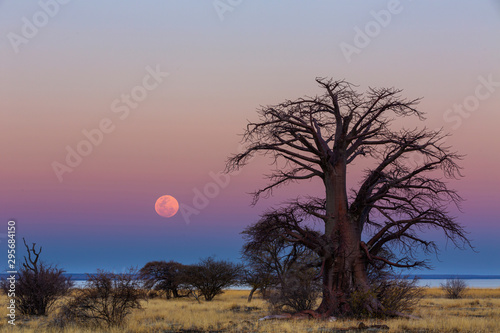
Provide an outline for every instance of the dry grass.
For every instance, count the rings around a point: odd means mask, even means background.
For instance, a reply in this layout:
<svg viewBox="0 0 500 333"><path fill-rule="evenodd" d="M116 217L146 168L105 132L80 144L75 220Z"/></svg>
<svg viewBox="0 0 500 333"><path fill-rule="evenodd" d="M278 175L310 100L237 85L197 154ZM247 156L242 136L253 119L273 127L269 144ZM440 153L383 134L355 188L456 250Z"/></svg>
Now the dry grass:
<svg viewBox="0 0 500 333"><path fill-rule="evenodd" d="M465 299L472 298L500 298L500 288L493 289L481 288L468 288L465 294ZM445 296L444 292L439 288L425 288L425 298L444 298Z"/></svg>
<svg viewBox="0 0 500 333"><path fill-rule="evenodd" d="M113 329L84 329L76 327L57 328L50 325L52 317L17 320L17 325L13 327L7 323L6 307L2 305L0 328L0 332L14 332L37 333L41 332L68 333L84 332L93 333L119 333L182 332L182 330L204 331L245 332L335 332L335 329L358 326L359 321L347 321L323 322L310 320L294 321L257 321L267 314L267 304L257 296L250 304L246 302L248 291L229 291L210 302L198 303L192 299L171 300L153 299L144 303L144 309L132 312L125 327ZM415 313L423 319L417 320L398 319L378 320L364 320L365 325L384 324L391 329L383 332L470 332L500 332L500 289L469 289L465 299L453 300L446 299L440 288L427 289L425 298L421 301ZM0 296L0 303L7 304L6 296Z"/></svg>

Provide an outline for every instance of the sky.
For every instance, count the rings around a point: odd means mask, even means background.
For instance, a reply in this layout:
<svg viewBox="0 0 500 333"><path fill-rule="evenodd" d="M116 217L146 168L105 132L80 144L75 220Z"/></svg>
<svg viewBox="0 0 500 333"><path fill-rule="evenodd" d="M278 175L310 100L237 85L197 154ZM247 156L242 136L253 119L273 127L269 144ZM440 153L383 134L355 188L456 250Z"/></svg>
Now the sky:
<svg viewBox="0 0 500 333"><path fill-rule="evenodd" d="M430 256L434 274L500 274L499 244L500 228L497 211L500 159L497 134L500 117L500 3L496 1L372 1L364 3L341 1L301 1L271 2L263 0L159 1L126 2L114 1L45 0L25 2L0 0L0 248L7 253L7 221L15 219L19 262L23 253L22 238L42 246L42 259L73 273L94 272L98 269L122 271L131 266L141 267L151 260L174 260L188 264L210 255L220 259L239 260L242 241L240 232L270 207L298 195L322 194L321 184L313 181L284 187L252 207L250 193L266 183L263 175L270 171L269 160L257 158L238 173L222 175L227 158L241 149L240 139L248 120L255 120L258 107L321 92L314 81L317 76L344 79L358 85L361 92L368 87L395 87L403 89L405 98L424 98L418 108L428 116L424 123L414 120L407 125L443 129L451 134L446 143L465 156L462 162L464 178L449 183L465 200L461 211L452 211L466 228L475 250L459 250L434 232L427 235L441 246L440 257ZM180 212L168 219L155 214L155 199L168 193L179 201ZM351 186L356 185L356 174L351 174ZM0 261L0 270L6 269L6 259Z"/></svg>

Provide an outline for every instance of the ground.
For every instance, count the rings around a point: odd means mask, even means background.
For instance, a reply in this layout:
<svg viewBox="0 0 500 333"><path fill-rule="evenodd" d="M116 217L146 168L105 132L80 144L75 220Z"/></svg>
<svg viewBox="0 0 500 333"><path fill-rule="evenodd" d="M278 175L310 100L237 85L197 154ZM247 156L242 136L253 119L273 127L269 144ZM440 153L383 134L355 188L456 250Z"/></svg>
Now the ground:
<svg viewBox="0 0 500 333"><path fill-rule="evenodd" d="M43 332L72 333L82 332L89 333L132 333L203 332L363 332L359 330L345 330L349 328L358 327L361 321L367 326L376 325L387 325L390 330L380 330L380 332L445 332L465 332L484 333L500 332L500 289L470 289L465 298L457 300L445 299L442 291L436 288L426 289L426 295L413 314L423 318L418 320L404 319L372 320L357 320L328 322L311 320L289 321L258 321L267 314L267 304L257 295L251 303L247 303L248 291L231 290L209 302L198 303L192 299L170 300L155 298L143 303L144 309L133 311L125 327L116 329L88 330L72 327L61 330L50 325L53 314L46 318L20 319L16 320L17 325L13 327L7 323L7 306L1 306L0 332L14 332L37 333ZM0 304L7 305L7 297L3 294L0 298ZM365 332L376 332L379 330L372 329Z"/></svg>

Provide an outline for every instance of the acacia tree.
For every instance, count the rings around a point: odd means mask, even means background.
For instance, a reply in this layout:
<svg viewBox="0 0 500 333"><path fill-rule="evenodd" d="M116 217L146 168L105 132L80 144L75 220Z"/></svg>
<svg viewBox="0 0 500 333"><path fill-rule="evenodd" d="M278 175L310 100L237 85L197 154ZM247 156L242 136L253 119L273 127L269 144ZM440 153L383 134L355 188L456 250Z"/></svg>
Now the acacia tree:
<svg viewBox="0 0 500 333"><path fill-rule="evenodd" d="M166 299L184 297L181 291L185 276L186 266L180 263L172 261L167 262L163 261L153 261L148 263L139 271L140 277L144 283L144 287L148 289L163 290L166 292Z"/></svg>
<svg viewBox="0 0 500 333"><path fill-rule="evenodd" d="M419 99L409 100L401 97L401 90L393 88L370 88L364 93L356 93L355 86L345 81L316 78L324 94L287 101L278 105L262 107L259 111L259 120L248 124L242 140L246 143L244 151L231 157L227 164L227 172L243 167L255 153L272 156L275 167L267 185L254 193L254 204L262 195L269 196L276 187L295 181L320 178L326 197L292 201L288 206L266 212L256 226L264 233L278 230L291 242L298 242L316 252L322 260L323 299L314 316L343 316L353 314L349 301L353 294L367 293L362 309L369 314L391 314L371 292L367 271L369 267L413 267L425 265L425 261L415 260L415 250L422 249L426 252L436 251L436 244L422 237L421 231L434 228L440 230L457 246L462 247L470 245L463 229L450 214L447 207L451 204L459 205L461 198L456 192L448 187L444 179L439 178L442 174L447 178L457 178L461 176L457 161L462 157L443 144L446 134L426 129L396 128L395 118L416 117L419 121L424 121L424 113L416 109ZM346 178L348 165L363 159L370 164L358 186L348 191ZM384 254L396 246L399 250L388 256ZM409 163L410 157L419 162ZM321 223L313 224L314 218Z"/></svg>

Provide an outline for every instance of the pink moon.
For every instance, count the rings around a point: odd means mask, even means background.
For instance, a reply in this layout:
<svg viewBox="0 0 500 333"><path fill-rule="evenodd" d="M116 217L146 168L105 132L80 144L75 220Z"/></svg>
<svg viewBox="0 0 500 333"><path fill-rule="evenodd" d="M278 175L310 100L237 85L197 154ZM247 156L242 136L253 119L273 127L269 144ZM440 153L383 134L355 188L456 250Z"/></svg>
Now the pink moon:
<svg viewBox="0 0 500 333"><path fill-rule="evenodd" d="M160 197L156 200L155 207L155 211L156 211L158 215L168 218L174 216L177 212L179 208L179 206L178 201L172 196L168 195L164 195Z"/></svg>

